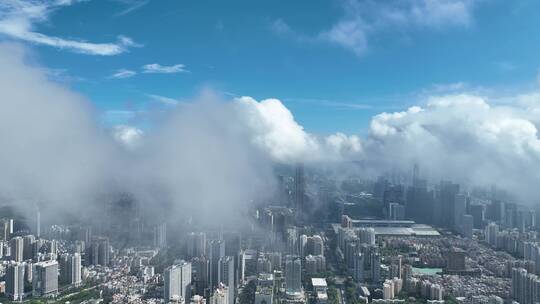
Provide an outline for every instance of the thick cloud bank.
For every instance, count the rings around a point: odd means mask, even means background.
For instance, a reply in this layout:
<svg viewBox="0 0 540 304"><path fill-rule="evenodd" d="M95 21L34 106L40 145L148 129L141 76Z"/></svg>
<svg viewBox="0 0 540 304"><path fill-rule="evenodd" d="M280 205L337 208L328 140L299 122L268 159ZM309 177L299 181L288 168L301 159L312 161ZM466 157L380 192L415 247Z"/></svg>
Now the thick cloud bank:
<svg viewBox="0 0 540 304"><path fill-rule="evenodd" d="M513 98L512 105L490 105L484 97L464 94L431 97L425 107L412 107L403 112L383 113L374 117L370 125L368 149L365 157L380 165L405 169L415 162L420 163L433 178L449 178L474 184L500 185L510 190L521 197L530 198L534 197L534 190L540 179L536 171L540 166L540 141L538 137L538 116L534 115L540 100L537 95L520 96Z"/></svg>
<svg viewBox="0 0 540 304"><path fill-rule="evenodd" d="M231 104L207 94L183 107L178 107L151 130L144 132L131 126L117 126L109 131L98 124L98 117L87 100L64 86L50 81L44 69L27 62L31 54L18 45L0 44L0 205L10 204L30 213L39 205L43 214L77 214L109 210L109 203L123 197L131 197L147 213L151 212L158 219L170 218L178 221L197 214L196 222L222 222L226 219L233 220L242 216L243 207L253 200L264 199L266 193L272 194L273 179L270 158L251 143L238 115ZM102 214L95 214L98 220Z"/></svg>
<svg viewBox="0 0 540 304"><path fill-rule="evenodd" d="M536 203L534 190L540 179L536 172L540 166L540 142L538 138L540 94L534 93L512 97L506 105L493 105L488 98L466 93L431 97L424 103L401 112L379 114L372 118L366 138L338 133L328 136L320 136L307 132L294 118L291 112L277 99L255 100L249 96L227 101L210 93L204 93L191 102L181 103L169 111L149 130L142 131L133 126L117 126L110 130L103 128L88 101L64 86L50 81L44 69L26 62L27 52L18 45L0 44L0 200L26 209L41 205L43 209L77 212L89 206L102 203L104 197L127 192L144 208L162 217L217 222L238 217L250 201L263 200L272 194L274 177L272 170L273 163L294 164L301 161L314 166L356 161L363 164L366 172L382 173L389 170L409 172L414 162L420 164L423 172L435 181L442 178L470 184L486 185L495 184L513 192L530 203Z"/></svg>
<svg viewBox="0 0 540 304"><path fill-rule="evenodd" d="M24 61L24 50L17 45L0 45L0 197L19 205L26 201L30 204L51 204L55 207L65 204L78 205L103 188L107 178L103 173L114 167L111 163L113 151L112 139L97 127L91 108L85 99L62 86L50 82L42 69L30 67Z"/></svg>
<svg viewBox="0 0 540 304"><path fill-rule="evenodd" d="M540 93L531 93L510 97L505 105L490 104L489 98L467 93L449 95L431 96L420 106L414 106L402 112L382 113L373 117L370 123L367 136L363 138L354 135L350 136L339 133L326 137L318 137L305 131L294 119L291 113L279 100L271 99L258 102L246 96L235 101L249 131L251 140L277 162L292 163L299 161L318 163L346 161L361 161L366 172L377 174L391 171L410 172L414 163L419 164L424 176L435 182L441 179L449 179L469 185L478 185L482 186L497 185L511 191L522 199L534 201L534 190L540 179L535 169L540 168L540 141L538 137L538 127L540 123Z"/></svg>

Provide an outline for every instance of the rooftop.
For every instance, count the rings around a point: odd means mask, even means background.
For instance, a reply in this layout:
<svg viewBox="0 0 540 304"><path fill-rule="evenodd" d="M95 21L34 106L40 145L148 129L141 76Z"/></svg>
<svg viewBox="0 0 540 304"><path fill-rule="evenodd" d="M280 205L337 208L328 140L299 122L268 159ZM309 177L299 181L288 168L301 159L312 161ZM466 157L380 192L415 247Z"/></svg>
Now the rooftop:
<svg viewBox="0 0 540 304"><path fill-rule="evenodd" d="M326 279L322 278L312 278L312 283L313 287L327 287L327 284Z"/></svg>

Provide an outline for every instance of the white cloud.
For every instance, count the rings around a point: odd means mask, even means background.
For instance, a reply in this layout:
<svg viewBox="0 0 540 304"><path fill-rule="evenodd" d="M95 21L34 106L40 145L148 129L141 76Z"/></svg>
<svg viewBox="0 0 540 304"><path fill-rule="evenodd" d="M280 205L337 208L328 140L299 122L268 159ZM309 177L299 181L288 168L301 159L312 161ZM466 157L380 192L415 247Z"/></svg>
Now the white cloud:
<svg viewBox="0 0 540 304"><path fill-rule="evenodd" d="M294 119L292 114L278 99L268 99L258 102L254 99L250 97L241 97L236 100L238 110L246 125L253 133L253 142L270 153L273 158L280 161L289 162L297 160L302 157L308 157L311 151L318 150L316 139L304 131L303 127L298 124Z"/></svg>
<svg viewBox="0 0 540 304"><path fill-rule="evenodd" d="M474 1L472 0L417 0L415 1L411 1L411 7L406 11L404 13L411 23L431 27L456 26L469 26L473 21L472 12Z"/></svg>
<svg viewBox="0 0 540 304"><path fill-rule="evenodd" d="M342 160L352 156L352 154L360 152L362 148L359 136L349 136L339 133L323 138L307 133L301 125L296 122L291 112L277 99L267 99L259 102L250 97L242 97L235 100L235 107L240 121L245 127L254 144L270 155L273 160L284 163L293 163L299 161L333 161Z"/></svg>
<svg viewBox="0 0 540 304"><path fill-rule="evenodd" d="M270 23L269 28L271 31L277 34L282 35L293 34L293 32L292 30L287 23L286 23L281 19L277 19Z"/></svg>
<svg viewBox="0 0 540 304"><path fill-rule="evenodd" d="M135 76L137 73L135 71L124 69L118 69L120 70L116 70L110 77L111 78L120 79L129 78Z"/></svg>
<svg viewBox="0 0 540 304"><path fill-rule="evenodd" d="M348 136L342 133L338 132L325 138L326 143L335 155L343 156L344 159L348 159L356 157L362 150L362 146L361 141L359 136L353 135Z"/></svg>
<svg viewBox="0 0 540 304"><path fill-rule="evenodd" d="M368 48L367 29L362 19L357 18L350 20L343 20L334 25L331 29L320 34L320 38L341 46L352 51L359 56L364 54Z"/></svg>
<svg viewBox="0 0 540 304"><path fill-rule="evenodd" d="M114 139L121 144L129 149L133 149L138 147L141 143L141 141L145 133L139 128L127 125L118 125L113 127L112 134Z"/></svg>
<svg viewBox="0 0 540 304"><path fill-rule="evenodd" d="M126 52L129 48L138 46L132 39L124 36L119 36L117 41L112 43L96 43L79 40L73 40L50 36L34 31L35 25L47 21L52 13L59 8L72 5L79 2L83 2L85 0L68 0L46 1L16 0L3 0L0 4L0 33L12 38L36 44L45 45L74 52L83 54L108 56L120 54Z"/></svg>
<svg viewBox="0 0 540 304"><path fill-rule="evenodd" d="M530 94L527 98L520 96L513 98L516 102L511 106L503 106L491 105L485 97L464 93L451 95L432 96L425 107L414 107L402 112L379 114L372 119L369 131L369 136L364 143L364 156L370 163L389 168L399 168L406 170L415 162L420 164L434 179L441 178L452 179L462 182L487 185L494 184L501 185L522 197L531 195L531 184L538 184L540 180L536 174L536 168L540 167L540 141L538 137L538 122L531 110L540 99L533 97L538 94ZM527 100L527 107L518 103L518 99Z"/></svg>
<svg viewBox="0 0 540 304"><path fill-rule="evenodd" d="M361 160L367 171L380 173L389 170L408 172L413 163L419 163L425 176L434 180L447 179L470 185L488 185L495 184L518 195L522 199L535 198L531 185L540 184L540 178L536 173L540 166L540 141L538 132L540 125L540 91L509 97L513 102L502 105L492 104L488 97L466 92L428 96L423 106L413 106L403 111L378 114L372 118L367 136L349 135L338 133L324 137L309 133L294 118L291 112L277 99L257 101L250 97L237 98L234 104L239 118L234 120L244 128L252 142L277 162L292 163L299 161L314 162ZM452 89L458 90L461 85L451 85Z"/></svg>
<svg viewBox="0 0 540 304"><path fill-rule="evenodd" d="M159 64L155 63L153 64L149 64L145 65L142 67L143 73L162 73L166 74L175 73L187 72L186 68L185 70L185 65L181 64L177 64L170 66L163 66Z"/></svg>
<svg viewBox="0 0 540 304"><path fill-rule="evenodd" d="M178 105L180 101L176 99L159 95L152 94L148 94L145 96L147 96L153 100L157 101L163 104L173 106Z"/></svg>
<svg viewBox="0 0 540 304"><path fill-rule="evenodd" d="M477 0L415 0L393 1L377 1L343 0L343 16L329 28L322 31L317 35L311 37L294 31L283 19L276 19L269 28L276 34L286 34L297 38L303 42L325 42L337 45L351 51L358 56L364 55L369 50L369 43L372 37L382 32L411 31L425 29L437 30L452 27L465 28L470 26L473 22L473 13Z"/></svg>

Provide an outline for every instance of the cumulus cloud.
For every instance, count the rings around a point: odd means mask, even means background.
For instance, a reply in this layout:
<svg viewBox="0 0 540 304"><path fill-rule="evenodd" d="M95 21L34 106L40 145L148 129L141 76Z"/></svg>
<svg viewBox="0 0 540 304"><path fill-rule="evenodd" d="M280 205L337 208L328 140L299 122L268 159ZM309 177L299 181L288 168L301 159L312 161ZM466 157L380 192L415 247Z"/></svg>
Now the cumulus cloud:
<svg viewBox="0 0 540 304"><path fill-rule="evenodd" d="M5 0L0 2L0 34L16 39L36 44L51 46L60 49L65 49L74 52L83 54L108 56L120 54L126 52L131 47L139 46L131 38L123 36L118 36L117 42L107 43L95 43L82 40L73 40L50 36L34 31L35 25L49 20L50 15L57 9L75 4L85 0L66 0L46 1L40 0L36 1L26 0Z"/></svg>
<svg viewBox="0 0 540 304"><path fill-rule="evenodd" d="M339 133L326 138L316 136L305 131L303 127L296 122L291 112L277 99L267 99L259 102L250 97L243 97L235 99L235 107L239 114L241 122L245 124L245 128L250 131L250 137L253 143L268 153L274 161L285 163L292 163L302 161L310 162L343 160L344 156L361 150L360 139L356 136L348 136Z"/></svg>
<svg viewBox="0 0 540 304"><path fill-rule="evenodd" d="M538 136L537 124L532 120L528 110L521 106L502 106L490 105L485 97L466 94L451 95L430 97L425 107L413 107L404 112L383 113L374 117L370 125L368 142L364 146L366 150L365 158L373 164L406 170L413 163L420 163L433 178L449 178L464 182L488 185L495 184L503 186L517 194L531 198L531 186L540 181L532 169L540 166L540 142Z"/></svg>

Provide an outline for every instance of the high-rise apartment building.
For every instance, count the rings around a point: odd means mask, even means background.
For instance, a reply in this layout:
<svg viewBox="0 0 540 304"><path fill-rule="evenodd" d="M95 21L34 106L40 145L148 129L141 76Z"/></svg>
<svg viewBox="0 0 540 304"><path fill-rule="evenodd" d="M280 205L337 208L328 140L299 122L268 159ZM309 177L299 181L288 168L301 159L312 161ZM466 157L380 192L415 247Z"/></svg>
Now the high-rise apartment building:
<svg viewBox="0 0 540 304"><path fill-rule="evenodd" d="M11 259L17 262L22 262L24 259L24 241L22 237L15 237L10 240Z"/></svg>
<svg viewBox="0 0 540 304"><path fill-rule="evenodd" d="M210 271L210 286L213 288L217 286L219 282L219 260L225 256L225 242L222 240L212 240L209 245L209 249Z"/></svg>
<svg viewBox="0 0 540 304"><path fill-rule="evenodd" d="M191 283L191 277L192 273L191 268L191 263L185 261L181 261L165 269L163 276L164 276L164 299L166 303L173 302L177 302L186 301L191 297L190 293Z"/></svg>
<svg viewBox="0 0 540 304"><path fill-rule="evenodd" d="M33 281L33 295L42 297L53 296L57 295L58 289L58 262L55 260L50 260L37 263L33 264L33 273L32 277Z"/></svg>
<svg viewBox="0 0 540 304"><path fill-rule="evenodd" d="M285 263L285 285L287 293L296 293L301 292L302 288L301 279L301 270L302 272L301 259L297 256L287 256Z"/></svg>
<svg viewBox="0 0 540 304"><path fill-rule="evenodd" d="M25 267L24 263L18 263L14 262L9 264L8 265L6 271L6 280L5 293L7 297L11 300L15 301L19 301L23 299L24 293L24 279Z"/></svg>

